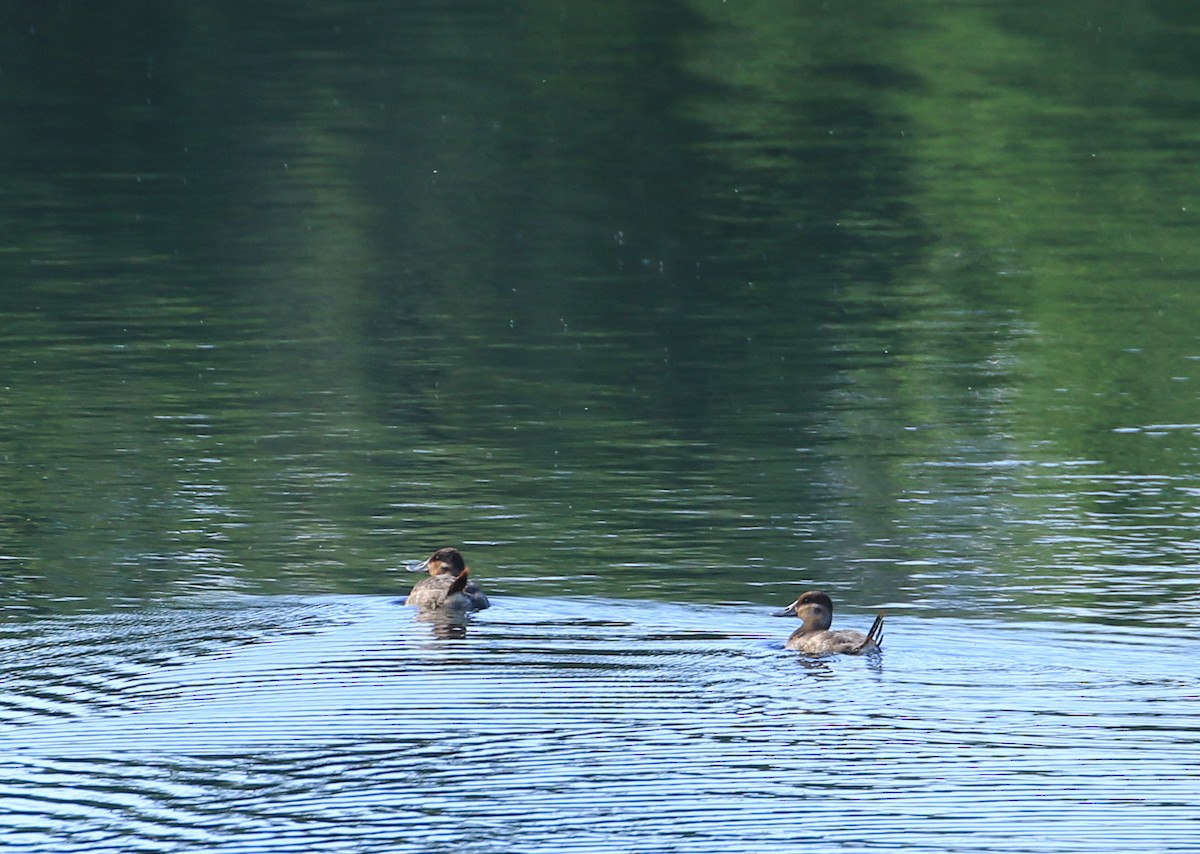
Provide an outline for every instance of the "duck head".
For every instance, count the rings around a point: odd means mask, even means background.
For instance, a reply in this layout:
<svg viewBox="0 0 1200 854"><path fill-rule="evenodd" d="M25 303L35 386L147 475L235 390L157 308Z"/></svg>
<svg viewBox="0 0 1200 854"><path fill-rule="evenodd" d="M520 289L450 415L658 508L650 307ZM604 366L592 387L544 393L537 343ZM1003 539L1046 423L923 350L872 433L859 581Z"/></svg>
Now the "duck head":
<svg viewBox="0 0 1200 854"><path fill-rule="evenodd" d="M447 574L458 576L468 569L461 554L455 548L443 548L436 551L424 561L406 566L410 572L427 572L432 576Z"/></svg>
<svg viewBox="0 0 1200 854"><path fill-rule="evenodd" d="M828 630L832 624L833 614L833 604L831 598L825 593L821 591L809 591L804 593L786 608L773 614L773 616L788 617L799 617L803 622L804 631L821 631Z"/></svg>

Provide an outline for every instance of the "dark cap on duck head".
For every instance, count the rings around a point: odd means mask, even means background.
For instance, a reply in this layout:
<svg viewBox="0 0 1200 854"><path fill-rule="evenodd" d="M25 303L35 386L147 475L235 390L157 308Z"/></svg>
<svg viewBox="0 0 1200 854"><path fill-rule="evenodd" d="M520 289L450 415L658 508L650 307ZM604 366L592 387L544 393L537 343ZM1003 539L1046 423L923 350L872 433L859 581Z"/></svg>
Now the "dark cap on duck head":
<svg viewBox="0 0 1200 854"><path fill-rule="evenodd" d="M415 572L428 572L432 575L437 575L445 573L451 574L456 576L466 570L466 564L460 552L456 549L447 547L435 551L430 557L423 561L407 565L407 570Z"/></svg>
<svg viewBox="0 0 1200 854"><path fill-rule="evenodd" d="M807 605L815 605L825 608L831 617L833 613L833 604L831 598L822 591L809 591L804 593L785 609L773 613L772 616L783 617L791 617L796 616L799 609Z"/></svg>

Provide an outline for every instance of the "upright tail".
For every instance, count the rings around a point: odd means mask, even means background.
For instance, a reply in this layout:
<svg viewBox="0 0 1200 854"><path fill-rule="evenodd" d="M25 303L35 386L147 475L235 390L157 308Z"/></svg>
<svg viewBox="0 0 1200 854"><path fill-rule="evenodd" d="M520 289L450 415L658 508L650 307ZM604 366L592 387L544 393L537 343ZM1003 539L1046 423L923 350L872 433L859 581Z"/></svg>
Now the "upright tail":
<svg viewBox="0 0 1200 854"><path fill-rule="evenodd" d="M464 591L469 581L469 568L464 568L462 572L458 575L452 583L447 592L447 597Z"/></svg>
<svg viewBox="0 0 1200 854"><path fill-rule="evenodd" d="M866 637L860 646L859 652L874 644L877 648L882 646L884 620L885 620L885 612L880 611L874 621Z"/></svg>

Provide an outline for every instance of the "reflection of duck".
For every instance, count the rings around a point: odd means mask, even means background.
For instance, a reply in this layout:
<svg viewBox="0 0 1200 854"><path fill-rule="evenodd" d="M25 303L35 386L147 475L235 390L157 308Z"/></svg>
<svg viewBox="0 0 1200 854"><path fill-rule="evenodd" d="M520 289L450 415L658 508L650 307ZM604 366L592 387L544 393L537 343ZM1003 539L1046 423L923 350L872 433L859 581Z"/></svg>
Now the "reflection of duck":
<svg viewBox="0 0 1200 854"><path fill-rule="evenodd" d="M793 604L773 616L796 616L803 620L803 625L791 635L785 645L786 649L815 654L840 653L859 654L879 651L883 633L884 613L880 611L867 635L851 630L831 631L833 604L829 596L821 591L804 592Z"/></svg>
<svg viewBox="0 0 1200 854"><path fill-rule="evenodd" d="M409 567L412 572L428 571L430 576L415 583L404 604L428 610L442 610L460 612L485 609L489 606L489 602L479 586L469 578L469 570L461 554L454 548L442 548L425 561Z"/></svg>
<svg viewBox="0 0 1200 854"><path fill-rule="evenodd" d="M425 609L417 611L415 618L417 622L429 624L433 637L442 640L463 639L467 634L467 612L461 611L433 610Z"/></svg>

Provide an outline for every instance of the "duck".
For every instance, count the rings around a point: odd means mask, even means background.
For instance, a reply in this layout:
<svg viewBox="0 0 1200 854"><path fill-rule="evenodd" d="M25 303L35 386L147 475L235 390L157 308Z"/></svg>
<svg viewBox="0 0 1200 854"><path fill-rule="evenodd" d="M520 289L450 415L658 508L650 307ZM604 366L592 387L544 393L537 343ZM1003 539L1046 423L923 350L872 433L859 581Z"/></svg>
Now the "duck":
<svg viewBox="0 0 1200 854"><path fill-rule="evenodd" d="M881 648L885 613L880 611L867 634L851 630L832 631L833 603L829 595L821 591L807 591L799 596L790 606L772 616L797 616L803 621L803 625L790 636L785 645L785 649L817 655L832 654L864 654L878 652Z"/></svg>
<svg viewBox="0 0 1200 854"><path fill-rule="evenodd" d="M478 584L470 578L470 572L460 552L453 548L443 548L436 551L426 560L409 566L408 570L418 572L426 571L430 574L416 583L403 603L424 610L446 611L459 613L487 609L490 603Z"/></svg>

